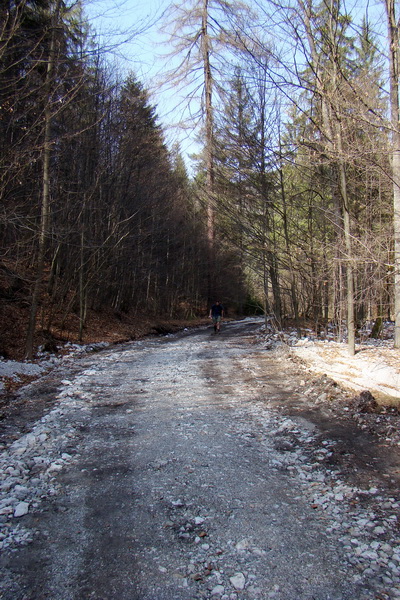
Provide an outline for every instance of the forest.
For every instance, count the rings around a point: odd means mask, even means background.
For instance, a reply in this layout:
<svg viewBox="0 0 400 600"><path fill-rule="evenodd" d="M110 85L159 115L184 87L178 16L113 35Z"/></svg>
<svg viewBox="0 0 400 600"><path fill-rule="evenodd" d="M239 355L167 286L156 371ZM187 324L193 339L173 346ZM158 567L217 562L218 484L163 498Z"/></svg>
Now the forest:
<svg viewBox="0 0 400 600"><path fill-rule="evenodd" d="M359 330L373 325L371 335L380 336L384 322L393 322L395 348L400 346L400 195L399 26L394 0L383 0L376 8L385 19L378 19L363 1L351 15L342 0L304 0L245 2L222 0L189 0L170 5L160 25L169 35L168 48L178 67L165 72L164 85L187 95L187 106L196 100L190 113L201 150L192 158L191 172L178 144L169 147L150 94L134 72L121 75L109 61L86 16L84 0L4 0L0 8L0 211L0 355L13 356L10 331L23 340L23 355L31 360L43 339L85 339L92 314L115 318L194 319L206 315L209 302L219 297L232 315L265 314L277 329L289 323L300 331L306 324L319 332L329 325L353 355Z"/></svg>

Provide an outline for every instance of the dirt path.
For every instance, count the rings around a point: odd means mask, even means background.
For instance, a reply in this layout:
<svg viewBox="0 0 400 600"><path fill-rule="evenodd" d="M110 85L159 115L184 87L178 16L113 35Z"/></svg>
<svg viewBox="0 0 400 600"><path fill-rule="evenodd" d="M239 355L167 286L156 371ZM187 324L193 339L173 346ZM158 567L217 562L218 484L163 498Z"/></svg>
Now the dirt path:
<svg viewBox="0 0 400 600"><path fill-rule="evenodd" d="M7 600L193 600L202 598L230 600L341 600L397 598L400 579L400 544L397 527L398 502L389 488L379 487L381 475L367 466L363 478L346 478L339 460L332 461L339 443L344 461L343 442L327 434L327 427L318 428L318 415L305 413L295 371L279 352L264 353L254 344L249 324L229 324L219 336L203 331L166 339L148 340L84 359L80 372L64 377L56 406L42 421L34 439L47 439L32 452L43 458L51 450L52 458L43 477L50 473L48 493L17 521L25 531L35 532L25 538L27 545L7 545L1 560L0 598Z"/></svg>

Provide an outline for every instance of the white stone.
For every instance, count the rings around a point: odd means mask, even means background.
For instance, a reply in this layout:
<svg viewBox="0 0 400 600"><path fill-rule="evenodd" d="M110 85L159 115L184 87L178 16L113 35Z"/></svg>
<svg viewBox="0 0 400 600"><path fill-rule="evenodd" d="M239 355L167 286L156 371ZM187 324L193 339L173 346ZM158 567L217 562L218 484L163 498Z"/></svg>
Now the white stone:
<svg viewBox="0 0 400 600"><path fill-rule="evenodd" d="M362 552L361 556L364 558L372 560L377 560L378 558L378 553L372 550L368 550L363 552Z"/></svg>
<svg viewBox="0 0 400 600"><path fill-rule="evenodd" d="M216 585L211 591L211 596L218 595L220 595L224 593L224 587L221 585Z"/></svg>
<svg viewBox="0 0 400 600"><path fill-rule="evenodd" d="M386 530L385 529L385 528L379 526L374 528L373 533L377 535L384 534Z"/></svg>
<svg viewBox="0 0 400 600"><path fill-rule="evenodd" d="M18 503L14 511L14 517L18 518L28 514L29 510L29 503L25 502L21 502L19 503Z"/></svg>
<svg viewBox="0 0 400 600"><path fill-rule="evenodd" d="M24 440L27 446L32 446L36 444L38 442L34 433L30 433L26 435ZM20 442L22 441L21 439Z"/></svg>
<svg viewBox="0 0 400 600"><path fill-rule="evenodd" d="M230 581L233 587L238 590L243 590L245 587L245 578L243 574L244 573L236 573L234 576L230 577Z"/></svg>
<svg viewBox="0 0 400 600"><path fill-rule="evenodd" d="M257 556L264 556L266 555L266 551L256 547L253 547L252 550L253 554L255 554Z"/></svg>
<svg viewBox="0 0 400 600"><path fill-rule="evenodd" d="M63 466L61 464L55 463L53 463L49 466L48 471L49 472L58 472L62 470Z"/></svg>
<svg viewBox="0 0 400 600"><path fill-rule="evenodd" d="M178 499L179 500L174 500L170 503L175 507L182 507L184 506L184 502L183 504L182 500Z"/></svg>
<svg viewBox="0 0 400 600"><path fill-rule="evenodd" d="M243 539L236 544L236 549L240 551L243 550L245 550L249 548L250 543L248 539Z"/></svg>

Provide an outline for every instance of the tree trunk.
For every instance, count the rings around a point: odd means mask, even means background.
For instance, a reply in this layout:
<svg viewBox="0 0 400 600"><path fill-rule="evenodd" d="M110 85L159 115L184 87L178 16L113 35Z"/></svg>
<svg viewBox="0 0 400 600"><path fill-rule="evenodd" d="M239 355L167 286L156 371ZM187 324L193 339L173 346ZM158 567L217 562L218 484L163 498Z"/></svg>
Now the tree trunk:
<svg viewBox="0 0 400 600"><path fill-rule="evenodd" d="M352 248L351 239L350 216L348 209L347 187L345 169L344 164L340 164L340 184L343 201L343 215L346 255L346 268L347 290L346 298L347 302L347 318L348 340L348 351L350 356L354 356L355 352L355 331L354 308L354 281L352 261Z"/></svg>
<svg viewBox="0 0 400 600"><path fill-rule="evenodd" d="M297 295L297 289L295 271L293 264L291 247L291 243L289 235L287 213L287 206L282 164L280 164L279 169L280 186L281 190L282 204L282 213L285 243L288 266L290 275L290 288L291 300L297 332L298 337L301 338L301 332L299 314L299 307ZM281 147L280 149L280 163L282 161Z"/></svg>
<svg viewBox="0 0 400 600"><path fill-rule="evenodd" d="M388 22L388 33L390 48L389 57L390 79L390 99L392 134L392 172L394 215L393 225L394 229L394 311L395 324L394 346L400 349L400 136L399 121L400 117L399 100L399 26L396 21L395 6L395 0L385 0Z"/></svg>
<svg viewBox="0 0 400 600"><path fill-rule="evenodd" d="M204 4L203 27L203 41L204 78L205 84L205 118L206 146L205 150L206 156L206 182L207 204L207 230L209 242L212 245L214 241L215 232L214 231L214 211L212 203L212 199L214 184L213 138L213 126L212 103L212 78L209 54L209 41L207 31L207 7L208 1L205 0Z"/></svg>
<svg viewBox="0 0 400 600"><path fill-rule="evenodd" d="M268 323L270 315L269 292L269 282L268 267L266 259L264 254L263 259L263 283L264 305L264 311L265 321L266 327Z"/></svg>
<svg viewBox="0 0 400 600"><path fill-rule="evenodd" d="M205 147L206 177L207 234L208 244L208 300L210 303L215 292L215 262L214 251L215 229L215 217L213 203L214 181L213 137L212 87L212 77L210 61L210 42L208 32L208 0L204 0L203 4L201 36L202 48L202 54L204 77L205 111L205 136L206 140Z"/></svg>
<svg viewBox="0 0 400 600"><path fill-rule="evenodd" d="M44 89L45 93L44 102L45 102L44 119L43 164L42 191L41 218L40 222L38 254L36 276L32 296L26 343L26 358L31 360L33 356L34 338L39 300L41 293L45 260L49 220L50 180L51 136L51 123L52 119L51 96L52 81L55 63L56 26L59 19L60 0L57 0L53 18L52 29Z"/></svg>
<svg viewBox="0 0 400 600"><path fill-rule="evenodd" d="M85 324L87 308L87 287L85 284L84 269L85 271L84 258L84 233L82 229L81 236L80 260L79 279L79 342L83 342L83 333Z"/></svg>

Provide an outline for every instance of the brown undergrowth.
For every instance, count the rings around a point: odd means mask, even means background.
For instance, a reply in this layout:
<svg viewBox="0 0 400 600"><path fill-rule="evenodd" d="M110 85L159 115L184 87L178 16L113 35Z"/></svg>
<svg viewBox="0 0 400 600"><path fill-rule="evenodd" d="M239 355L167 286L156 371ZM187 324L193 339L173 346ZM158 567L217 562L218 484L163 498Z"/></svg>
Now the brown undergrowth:
<svg viewBox="0 0 400 600"><path fill-rule="evenodd" d="M87 344L92 344L100 342L119 343L139 339L147 335L173 333L186 327L197 326L206 322L205 318L181 319L176 319L117 313L111 310L98 312L89 311L87 317L82 339L79 341L79 324L78 319L72 312L61 326L61 321L56 319L50 329L45 329L39 325L45 320L39 318L38 326L35 337L35 351L41 348L55 353L63 351L63 347L67 342ZM0 307L1 314L0 337L0 355L4 358L11 360L23 360L25 355L26 326L27 322L27 308L15 305L6 304Z"/></svg>
<svg viewBox="0 0 400 600"><path fill-rule="evenodd" d="M188 326L195 326L206 321L200 317L188 318L171 318L167 316L154 316L146 314L126 313L112 309L96 311L88 310L83 331L82 339L79 339L80 322L78 313L73 309L75 304L71 294L67 294L63 306L55 304L48 292L49 286L50 269L46 268L44 276L43 290L37 315L36 331L34 341L34 354L41 348L53 353L62 352L62 348L67 342L89 344L100 342L118 343L137 339L153 333L163 334L176 331ZM35 275L31 266L20 264L3 258L0 262L0 357L10 360L23 360L26 352L26 340L30 309L31 284ZM182 303L182 315L194 313L199 311L188 303ZM69 311L65 306L70 306Z"/></svg>

